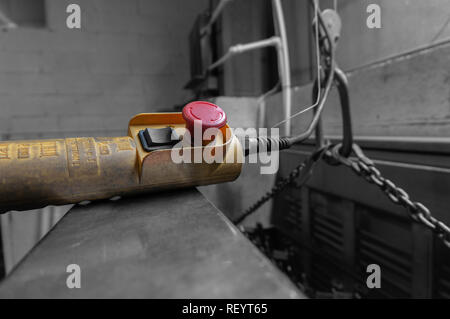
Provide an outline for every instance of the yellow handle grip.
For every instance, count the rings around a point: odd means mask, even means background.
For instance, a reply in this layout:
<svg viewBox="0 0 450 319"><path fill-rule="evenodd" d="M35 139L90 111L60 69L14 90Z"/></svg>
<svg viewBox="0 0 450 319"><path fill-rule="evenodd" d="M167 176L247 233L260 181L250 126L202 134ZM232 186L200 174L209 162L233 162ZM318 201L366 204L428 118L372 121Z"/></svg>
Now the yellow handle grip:
<svg viewBox="0 0 450 319"><path fill-rule="evenodd" d="M143 127L158 127L169 125L182 130L181 114L175 112L169 114L141 114L131 120L129 128L129 136L120 137L96 138L89 137L45 140L0 142L0 213L12 210L24 210L38 208L50 205L58 205L81 202L87 200L107 199L112 197L171 188L202 185L231 181L239 176L242 164L242 149L236 137L232 136L220 146L227 144L223 162L219 163L175 163L171 160L170 149L147 152L143 151L136 133Z"/></svg>

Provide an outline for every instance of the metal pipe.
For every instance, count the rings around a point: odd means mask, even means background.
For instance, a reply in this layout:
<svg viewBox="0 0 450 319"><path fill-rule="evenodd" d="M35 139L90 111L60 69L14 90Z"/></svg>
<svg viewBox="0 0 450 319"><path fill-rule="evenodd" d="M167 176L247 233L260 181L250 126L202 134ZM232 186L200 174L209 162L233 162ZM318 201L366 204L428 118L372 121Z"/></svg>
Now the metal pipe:
<svg viewBox="0 0 450 319"><path fill-rule="evenodd" d="M334 75L336 66L335 57L335 44L330 32L326 25L319 8L318 21L325 34L328 41L330 54L329 55L330 65L328 71L324 92L320 99L315 111L316 111L306 131L296 136L288 138L291 145L303 142L306 139L313 133L319 121L326 101L332 85L334 80Z"/></svg>
<svg viewBox="0 0 450 319"><path fill-rule="evenodd" d="M279 47L281 45L281 41L279 37L272 37L267 39L257 41L245 44L239 44L229 47L228 52L215 62L209 66L209 71L210 71L225 63L228 60L235 55L243 53L249 51L263 48L273 46Z"/></svg>
<svg viewBox="0 0 450 319"><path fill-rule="evenodd" d="M291 130L291 122L290 120L292 100L291 80L290 71L290 64L286 30L284 16L282 6L280 0L273 0L273 6L274 12L273 12L276 36L277 35L280 41L280 45L277 46L277 53L279 67L279 71L282 90L284 116L286 121L284 131L284 136L290 136Z"/></svg>
<svg viewBox="0 0 450 319"><path fill-rule="evenodd" d="M270 46L275 46L277 51L278 66L282 92L284 117L285 121L284 134L286 136L290 136L291 130L291 123L290 118L292 106L292 96L289 53L288 48L285 21L282 6L280 0L272 0L273 10L273 20L275 28L275 36L270 38L246 44L240 44L230 47L225 55L209 66L208 70L210 71L225 63L228 60L235 55L240 54L245 52ZM226 5L233 0L221 0L219 4L216 8L208 24L203 31L210 30L210 28Z"/></svg>

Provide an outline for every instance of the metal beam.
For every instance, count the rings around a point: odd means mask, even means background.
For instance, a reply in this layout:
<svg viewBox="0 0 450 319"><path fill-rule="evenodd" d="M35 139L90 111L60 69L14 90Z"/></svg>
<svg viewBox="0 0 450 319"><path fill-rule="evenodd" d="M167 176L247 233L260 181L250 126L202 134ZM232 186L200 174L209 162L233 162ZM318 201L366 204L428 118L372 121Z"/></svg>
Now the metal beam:
<svg viewBox="0 0 450 319"><path fill-rule="evenodd" d="M97 202L73 208L0 285L0 297L47 298L101 298L105 297L170 298L300 298L304 297L285 276L236 229L221 212L214 208L195 188L173 192L165 192L143 197ZM69 289L66 284L67 277L66 266L77 263L81 268L81 289Z"/></svg>

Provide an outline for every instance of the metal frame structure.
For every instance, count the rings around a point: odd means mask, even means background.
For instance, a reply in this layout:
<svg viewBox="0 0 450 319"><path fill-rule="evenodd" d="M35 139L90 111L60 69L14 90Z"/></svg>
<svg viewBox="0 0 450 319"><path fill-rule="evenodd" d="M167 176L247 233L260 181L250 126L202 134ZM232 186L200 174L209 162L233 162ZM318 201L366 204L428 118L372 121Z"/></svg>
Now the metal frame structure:
<svg viewBox="0 0 450 319"><path fill-rule="evenodd" d="M306 298L262 253L255 252L255 248L239 230L228 222L225 216L194 188L172 191L133 198L126 198L116 201L98 201L85 206L76 205L0 284L0 298L224 298ZM82 267L81 289L68 289L66 285L67 266L76 262Z"/></svg>
<svg viewBox="0 0 450 319"><path fill-rule="evenodd" d="M450 251L431 231L412 221L405 213L403 209L380 195L378 190L349 173L346 168L319 164L314 174L305 186L300 189L294 183L274 199L271 223L278 231L292 240L297 251L292 259L300 264L292 273L303 273L313 290L330 292L336 282L342 283L341 293L348 293L350 297L358 294L364 298L450 298ZM416 138L374 136L355 138L355 142L362 146L368 156L373 159L383 172L407 189L410 194L424 202L434 215L446 223L450 222L447 207L448 189L450 184L449 145L447 138ZM305 145L299 145L281 155L279 177L285 176L314 149L314 142L311 138ZM368 290L365 284L367 264L376 263L382 268L384 281L380 289ZM333 141L339 141L340 136L326 136Z"/></svg>
<svg viewBox="0 0 450 319"><path fill-rule="evenodd" d="M279 74L282 92L284 116L285 120L284 135L291 136L290 121L292 99L290 65L286 29L281 0L272 0L273 14L273 21L275 29L275 35L267 39L260 40L244 44L237 44L230 47L224 55L208 67L208 71L211 71L222 65L231 58L236 55L251 51L268 47L276 47ZM207 25L202 29L202 36L210 34L212 27L224 9L232 0L221 0L212 14Z"/></svg>

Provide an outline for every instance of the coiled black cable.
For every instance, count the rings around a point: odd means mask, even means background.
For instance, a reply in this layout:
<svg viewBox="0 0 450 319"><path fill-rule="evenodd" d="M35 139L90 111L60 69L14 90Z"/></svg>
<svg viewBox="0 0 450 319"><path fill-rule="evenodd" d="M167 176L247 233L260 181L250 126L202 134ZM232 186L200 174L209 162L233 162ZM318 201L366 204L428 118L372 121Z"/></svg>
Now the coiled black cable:
<svg viewBox="0 0 450 319"><path fill-rule="evenodd" d="M244 152L245 156L255 153L277 151L279 151L290 148L292 145L288 137L265 137L259 136L261 137L249 137L245 139Z"/></svg>

